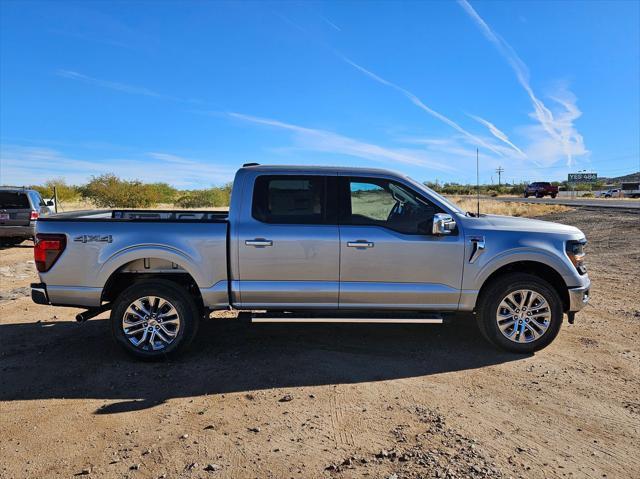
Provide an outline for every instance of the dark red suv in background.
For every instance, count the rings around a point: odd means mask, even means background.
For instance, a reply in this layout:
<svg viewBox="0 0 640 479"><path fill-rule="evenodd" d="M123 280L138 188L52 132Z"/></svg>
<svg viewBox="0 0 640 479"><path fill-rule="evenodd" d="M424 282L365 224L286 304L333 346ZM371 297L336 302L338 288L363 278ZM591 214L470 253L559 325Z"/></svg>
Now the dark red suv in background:
<svg viewBox="0 0 640 479"><path fill-rule="evenodd" d="M533 182L527 186L524 192L524 197L534 196L538 198L541 198L548 195L554 198L558 195L558 187L553 185L548 182Z"/></svg>

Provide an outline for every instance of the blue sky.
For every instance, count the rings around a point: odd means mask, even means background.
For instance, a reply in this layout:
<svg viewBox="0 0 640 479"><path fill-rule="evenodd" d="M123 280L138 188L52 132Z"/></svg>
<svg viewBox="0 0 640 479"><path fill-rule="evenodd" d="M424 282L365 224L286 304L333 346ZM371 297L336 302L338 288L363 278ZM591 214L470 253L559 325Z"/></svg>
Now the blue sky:
<svg viewBox="0 0 640 479"><path fill-rule="evenodd" d="M566 179L567 171L595 170L602 176L615 176L640 170L640 3L636 1L574 2L294 2L279 3L165 2L21 2L8 0L0 3L0 183L31 184L59 176L74 184L105 171L145 181L166 181L182 188L210 186L231 180L235 169L244 162L370 166L397 169L419 180L475 182L475 147L480 149L482 182L497 181L496 166L504 166L503 180Z"/></svg>

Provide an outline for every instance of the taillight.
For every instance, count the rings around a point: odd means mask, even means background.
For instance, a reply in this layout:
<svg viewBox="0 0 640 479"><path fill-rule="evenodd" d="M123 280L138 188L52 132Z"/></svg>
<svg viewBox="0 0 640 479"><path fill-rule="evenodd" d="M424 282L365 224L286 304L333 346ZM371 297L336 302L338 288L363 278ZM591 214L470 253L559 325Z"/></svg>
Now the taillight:
<svg viewBox="0 0 640 479"><path fill-rule="evenodd" d="M37 269L40 272L46 272L52 267L64 250L66 246L66 236L59 234L37 234L34 249L34 258Z"/></svg>
<svg viewBox="0 0 640 479"><path fill-rule="evenodd" d="M39 212L35 211L31 211L30 214L30 219L31 221L36 220L39 218Z"/></svg>

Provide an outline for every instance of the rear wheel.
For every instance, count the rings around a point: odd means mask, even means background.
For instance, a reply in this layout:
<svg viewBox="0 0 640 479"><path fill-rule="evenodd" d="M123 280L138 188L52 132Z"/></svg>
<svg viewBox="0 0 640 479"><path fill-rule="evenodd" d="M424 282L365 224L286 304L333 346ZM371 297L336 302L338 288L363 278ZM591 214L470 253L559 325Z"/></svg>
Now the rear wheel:
<svg viewBox="0 0 640 479"><path fill-rule="evenodd" d="M132 285L123 291L115 301L111 313L111 326L114 339L128 353L142 360L156 360L175 356L181 353L189 346L197 331L201 314L193 297L178 284L164 280L143 280Z"/></svg>
<svg viewBox="0 0 640 479"><path fill-rule="evenodd" d="M526 191L524 194L525 199L526 198L530 197L529 196L529 195Z"/></svg>
<svg viewBox="0 0 640 479"><path fill-rule="evenodd" d="M554 340L560 330L563 318L563 314L561 298L551 284L537 276L524 273L512 273L499 278L494 284L489 285L478 300L477 317L479 328L486 339L501 349L517 353L530 353L544 348Z"/></svg>
<svg viewBox="0 0 640 479"><path fill-rule="evenodd" d="M554 198L555 199L557 195L555 194L551 194L551 198Z"/></svg>

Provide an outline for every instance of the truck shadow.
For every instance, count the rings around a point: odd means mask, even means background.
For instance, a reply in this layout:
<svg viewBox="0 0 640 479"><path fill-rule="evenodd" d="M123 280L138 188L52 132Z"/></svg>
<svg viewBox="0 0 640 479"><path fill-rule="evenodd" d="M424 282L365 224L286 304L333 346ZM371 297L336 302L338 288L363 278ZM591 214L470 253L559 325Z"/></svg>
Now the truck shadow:
<svg viewBox="0 0 640 479"><path fill-rule="evenodd" d="M174 361L143 363L129 358L111 341L108 320L93 320L83 324L59 321L0 325L0 401L66 398L86 398L116 401L96 411L98 415L145 409L175 398L275 388L378 381L431 375L481 367L522 359L526 356L498 352L484 341L471 318L461 318L450 325L353 325L268 324L252 325L232 320L212 320L203 323L196 340L188 353Z"/></svg>

